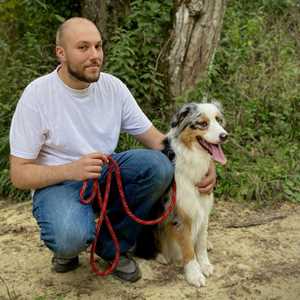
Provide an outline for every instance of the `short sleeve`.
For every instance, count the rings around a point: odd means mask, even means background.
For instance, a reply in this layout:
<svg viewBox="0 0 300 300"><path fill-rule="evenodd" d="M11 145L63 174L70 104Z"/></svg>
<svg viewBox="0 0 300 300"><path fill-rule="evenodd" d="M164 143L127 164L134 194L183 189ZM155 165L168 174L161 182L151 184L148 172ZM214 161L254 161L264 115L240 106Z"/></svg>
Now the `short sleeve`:
<svg viewBox="0 0 300 300"><path fill-rule="evenodd" d="M138 135L143 133L148 130L151 126L152 124L151 122L144 113L139 106L134 98L126 86L127 92L127 94L123 104L122 115L121 131L126 132L133 135Z"/></svg>
<svg viewBox="0 0 300 300"><path fill-rule="evenodd" d="M15 156L26 159L36 159L45 140L45 137L43 133L42 123L40 114L37 109L27 104L29 98L34 96L34 91L27 91L25 90L20 100L17 105L15 112L12 119L10 130L10 153Z"/></svg>

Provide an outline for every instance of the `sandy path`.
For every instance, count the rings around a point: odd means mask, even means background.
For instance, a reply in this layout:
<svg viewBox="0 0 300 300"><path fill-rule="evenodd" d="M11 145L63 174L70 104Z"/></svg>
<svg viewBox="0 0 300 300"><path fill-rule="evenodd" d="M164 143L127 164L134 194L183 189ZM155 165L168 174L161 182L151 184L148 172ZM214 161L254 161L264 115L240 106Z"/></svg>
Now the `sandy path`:
<svg viewBox="0 0 300 300"><path fill-rule="evenodd" d="M162 299L199 299L206 300L241 299L300 300L300 206L286 205L276 209L255 211L238 204L217 202L210 224L210 240L213 245L213 249L210 253L210 258L215 267L215 272L212 277L207 280L207 286L199 289L189 286L183 279L180 268L172 266L163 266L154 261L139 260L143 274L143 279L134 284L122 283L111 277L101 278L91 273L88 261L88 253L83 253L80 257L81 267L75 271L67 274L55 274L50 271L50 264L51 254L42 244L39 239L39 233L35 221L31 215L31 202L11 204L0 200L0 299L123 299L145 299L149 300Z"/></svg>

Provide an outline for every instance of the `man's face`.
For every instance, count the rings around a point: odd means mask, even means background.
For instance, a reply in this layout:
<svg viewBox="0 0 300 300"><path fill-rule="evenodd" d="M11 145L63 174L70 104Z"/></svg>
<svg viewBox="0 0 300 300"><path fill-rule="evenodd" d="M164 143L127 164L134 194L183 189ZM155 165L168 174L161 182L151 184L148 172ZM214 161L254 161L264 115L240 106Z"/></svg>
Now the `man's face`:
<svg viewBox="0 0 300 300"><path fill-rule="evenodd" d="M64 55L61 61L65 65L70 78L70 79L87 83L95 82L99 79L103 58L102 41L99 31L91 24L81 24L75 28L68 28L64 37L63 49Z"/></svg>

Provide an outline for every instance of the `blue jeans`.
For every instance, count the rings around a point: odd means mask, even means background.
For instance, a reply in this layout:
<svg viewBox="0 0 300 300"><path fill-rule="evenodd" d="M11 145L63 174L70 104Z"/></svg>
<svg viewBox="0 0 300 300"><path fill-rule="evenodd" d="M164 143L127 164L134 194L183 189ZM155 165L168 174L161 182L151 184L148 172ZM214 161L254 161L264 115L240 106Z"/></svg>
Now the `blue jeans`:
<svg viewBox="0 0 300 300"><path fill-rule="evenodd" d="M100 209L95 205L84 205L80 203L79 194L82 185L81 181L66 181L61 183L37 190L33 197L33 214L36 219L41 231L41 238L49 249L53 251L58 257L69 258L74 257L87 248L95 238L95 225L96 211ZM138 149L111 155L117 161L120 167L125 195L131 209L134 214L143 219L147 219L148 214L155 203L170 186L174 173L173 166L166 156L159 151ZM141 229L141 225L131 220L124 212L119 196L115 179L113 178L108 207L108 215L119 240L122 254L133 246ZM103 222L95 253L105 259L112 259L115 253L114 244L106 227ZM103 196L108 167L104 167L99 181ZM90 180L87 193L91 190L92 182Z"/></svg>

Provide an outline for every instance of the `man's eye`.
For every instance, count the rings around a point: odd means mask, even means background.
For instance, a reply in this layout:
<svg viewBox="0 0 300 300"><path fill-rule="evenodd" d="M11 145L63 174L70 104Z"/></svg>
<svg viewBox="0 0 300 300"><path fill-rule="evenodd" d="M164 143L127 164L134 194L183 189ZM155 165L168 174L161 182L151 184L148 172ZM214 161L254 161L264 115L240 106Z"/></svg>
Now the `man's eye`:
<svg viewBox="0 0 300 300"><path fill-rule="evenodd" d="M81 46L79 46L79 49L82 50L86 50L87 48L87 46L85 45Z"/></svg>

